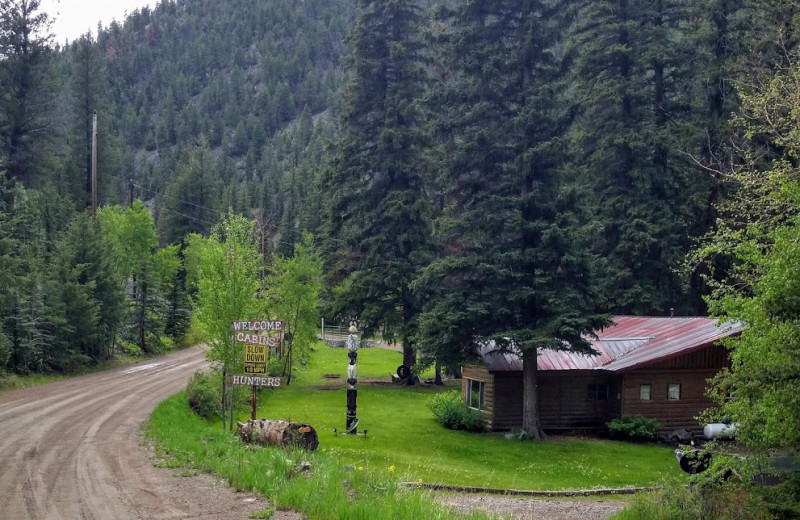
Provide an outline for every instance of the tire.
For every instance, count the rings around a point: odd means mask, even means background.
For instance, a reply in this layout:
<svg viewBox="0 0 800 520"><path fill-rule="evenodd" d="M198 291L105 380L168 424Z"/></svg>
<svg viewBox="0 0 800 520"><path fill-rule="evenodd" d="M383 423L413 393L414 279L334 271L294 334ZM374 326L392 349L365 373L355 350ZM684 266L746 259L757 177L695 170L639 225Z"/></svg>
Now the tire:
<svg viewBox="0 0 800 520"><path fill-rule="evenodd" d="M400 365L397 369L397 374L400 379L405 379L409 377L411 373L409 368L404 365Z"/></svg>

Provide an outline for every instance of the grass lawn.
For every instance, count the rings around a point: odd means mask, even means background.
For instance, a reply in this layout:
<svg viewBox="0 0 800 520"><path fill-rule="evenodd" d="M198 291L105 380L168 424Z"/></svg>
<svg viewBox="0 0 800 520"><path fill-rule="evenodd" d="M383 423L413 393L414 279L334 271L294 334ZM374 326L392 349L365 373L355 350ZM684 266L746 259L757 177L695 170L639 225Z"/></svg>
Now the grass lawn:
<svg viewBox="0 0 800 520"><path fill-rule="evenodd" d="M261 392L258 417L310 423L318 432L321 450L345 465L380 473L392 473L395 477L405 481L513 489L556 490L655 485L665 477L683 477L670 448L591 439L556 438L540 443L505 439L499 434L478 434L448 430L437 423L425 403L433 393L458 389L458 381L444 388L408 387L359 384L358 395L359 431L368 430L368 437L334 434L334 427L341 432L345 428L346 397L343 379L324 379L323 374L344 373L347 362L346 350L320 346L290 386ZM401 353L382 349L364 349L359 351L359 381L381 377L387 381L402 359ZM322 389L339 385L338 389Z"/></svg>

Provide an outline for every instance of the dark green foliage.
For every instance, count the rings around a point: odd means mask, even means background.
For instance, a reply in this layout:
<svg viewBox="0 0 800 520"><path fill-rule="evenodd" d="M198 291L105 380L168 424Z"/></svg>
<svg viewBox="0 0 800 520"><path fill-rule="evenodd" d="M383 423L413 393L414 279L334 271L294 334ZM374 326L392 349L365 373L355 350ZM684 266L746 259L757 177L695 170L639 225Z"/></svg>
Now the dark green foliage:
<svg viewBox="0 0 800 520"><path fill-rule="evenodd" d="M210 419L221 416L221 376L219 372L213 371L197 371L190 378L187 384L186 393L187 400L190 408L200 416L206 419Z"/></svg>
<svg viewBox="0 0 800 520"><path fill-rule="evenodd" d="M63 301L69 303L66 307L65 339L68 345L94 361L109 359L115 338L124 316L125 296L120 283L119 273L114 262L115 256L110 243L104 240L98 224L86 215L81 214L76 216L58 247L58 263L62 286Z"/></svg>
<svg viewBox="0 0 800 520"><path fill-rule="evenodd" d="M352 52L348 65L353 77L345 93L346 106L343 117L342 135L337 144L337 153L324 181L324 189L329 195L328 220L330 275L332 282L341 285L335 304L337 315L358 314L366 335L381 329L389 340L396 338L404 345L404 364L411 367L415 362L413 344L416 317L420 310L420 303L412 293L411 284L417 275L428 243L427 203L421 169L421 148L424 144L421 117L417 105L425 85L424 57L421 35L421 13L415 2L409 0L363 1L359 3L361 14L350 37Z"/></svg>
<svg viewBox="0 0 800 520"><path fill-rule="evenodd" d="M784 477L783 481L779 485L755 488L753 492L763 500L770 515L776 520L788 520L800 518L800 475L796 474L791 474Z"/></svg>
<svg viewBox="0 0 800 520"><path fill-rule="evenodd" d="M0 113L0 167L5 169L9 178L20 182L26 187L31 188L37 183L50 153L52 122L56 86L53 81L52 52L49 46L49 16L41 10L40 0L27 0L23 2L11 0L0 0Z"/></svg>
<svg viewBox="0 0 800 520"><path fill-rule="evenodd" d="M1 328L0 331L0 375L6 371L6 367L11 355L11 342L5 334Z"/></svg>
<svg viewBox="0 0 800 520"><path fill-rule="evenodd" d="M174 176L163 197L162 211L163 215L159 221L161 235L166 243L180 243L189 233L209 234L211 227L220 217L221 185L218 170L218 164L206 142L201 141L197 146L187 149L177 164Z"/></svg>
<svg viewBox="0 0 800 520"><path fill-rule="evenodd" d="M576 3L577 17L567 41L567 57L571 66L571 97L576 117L570 129L571 163L578 184L589 196L588 209L591 213L591 250L596 254L605 306L617 313L664 314L672 307L682 312L696 313L698 308L681 307L687 299L674 268L690 247L694 220L708 223L709 194L706 174L683 154L698 131L692 87L693 66L691 39L695 29L684 22L693 14L691 2L648 2L633 0L611 2L589 0Z"/></svg>
<svg viewBox="0 0 800 520"><path fill-rule="evenodd" d="M434 395L428 400L427 404L437 421L445 427L449 429L477 432L485 431L486 425L486 416L479 411L468 408L464 403L458 391L451 391Z"/></svg>
<svg viewBox="0 0 800 520"><path fill-rule="evenodd" d="M442 86L445 109L436 125L442 143L440 188L443 208L435 226L439 257L427 267L417 285L428 303L419 325L428 350L460 353L491 337L503 348L512 348L523 353L523 362L529 367L525 387L534 390L537 348L568 349L590 353L589 345L584 336L605 323L605 318L597 313L588 255L578 239L577 204L568 188L562 165L565 159L561 142L568 117L553 100L564 87L557 54L561 2L461 2L452 18L442 63L449 75ZM525 396L524 429L536 437L539 433L536 394Z"/></svg>
<svg viewBox="0 0 800 520"><path fill-rule="evenodd" d="M642 441L654 440L657 432L662 427L658 420L639 415L634 416L625 416L609 421L606 425L611 438Z"/></svg>

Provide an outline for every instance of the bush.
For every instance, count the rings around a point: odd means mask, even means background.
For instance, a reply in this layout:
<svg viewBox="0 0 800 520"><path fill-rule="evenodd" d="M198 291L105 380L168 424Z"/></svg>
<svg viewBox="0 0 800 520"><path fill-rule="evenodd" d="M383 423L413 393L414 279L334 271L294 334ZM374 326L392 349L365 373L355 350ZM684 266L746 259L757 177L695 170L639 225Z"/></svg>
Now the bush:
<svg viewBox="0 0 800 520"><path fill-rule="evenodd" d="M141 348L137 345L133 343L123 340L119 340L117 344L118 349L125 355L135 358L139 358L143 356L143 352Z"/></svg>
<svg viewBox="0 0 800 520"><path fill-rule="evenodd" d="M618 419L613 419L606 424L610 438L640 441L654 440L657 432L661 428L661 424L655 419L647 418L638 414L637 416L624 416Z"/></svg>
<svg viewBox="0 0 800 520"><path fill-rule="evenodd" d="M795 519L800 518L800 474L792 474L785 477L783 481L777 485L773 486L763 486L755 488L754 491L763 501L770 514L775 518L781 520Z"/></svg>
<svg viewBox="0 0 800 520"><path fill-rule="evenodd" d="M756 489L739 483L728 483L720 482L690 487L674 481L666 482L662 490L651 493L638 494L633 499L629 507L613 517L614 520L748 520L756 518L763 520L771 519L798 518L794 516L776 516L773 511L768 510L763 499L755 493Z"/></svg>
<svg viewBox="0 0 800 520"><path fill-rule="evenodd" d="M11 342L1 329L0 332L0 374L2 374L5 370L7 363L10 358L11 352Z"/></svg>
<svg viewBox="0 0 800 520"><path fill-rule="evenodd" d="M208 371L197 371L190 378L188 382L186 392L188 403L191 409L200 416L206 419L210 419L219 416L221 412L221 376L218 372Z"/></svg>
<svg viewBox="0 0 800 520"><path fill-rule="evenodd" d="M456 390L435 395L430 398L427 403L437 421L445 427L450 429L471 431L476 432L483 431L486 427L484 414L479 411L469 408L462 402L460 393Z"/></svg>

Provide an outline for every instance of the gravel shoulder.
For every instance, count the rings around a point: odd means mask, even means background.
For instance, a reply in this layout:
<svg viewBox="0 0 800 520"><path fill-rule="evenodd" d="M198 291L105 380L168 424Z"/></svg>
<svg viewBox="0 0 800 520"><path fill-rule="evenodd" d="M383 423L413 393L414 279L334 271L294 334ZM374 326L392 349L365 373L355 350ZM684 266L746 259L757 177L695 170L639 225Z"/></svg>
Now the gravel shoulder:
<svg viewBox="0 0 800 520"><path fill-rule="evenodd" d="M437 500L461 513L467 513L474 510L496 515L500 517L517 520L605 520L622 510L628 503L620 501L601 501L581 499L571 500L562 500L540 499L491 495L480 495L452 494L436 494Z"/></svg>

